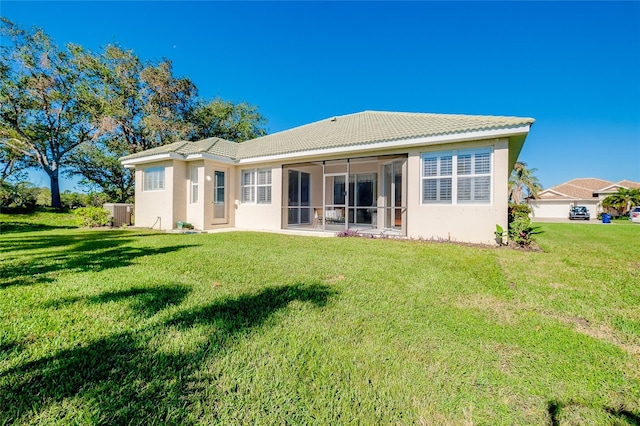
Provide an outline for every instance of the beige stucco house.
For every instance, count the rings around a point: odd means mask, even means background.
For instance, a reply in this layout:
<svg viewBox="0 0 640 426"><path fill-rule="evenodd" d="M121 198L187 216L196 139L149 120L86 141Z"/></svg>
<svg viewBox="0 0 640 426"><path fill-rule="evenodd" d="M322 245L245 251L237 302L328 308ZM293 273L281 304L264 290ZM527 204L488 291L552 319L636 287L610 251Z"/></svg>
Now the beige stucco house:
<svg viewBox="0 0 640 426"><path fill-rule="evenodd" d="M608 196L617 192L619 188L629 189L640 188L640 183L627 180L616 182L595 178L577 178L544 190L539 193L539 199L534 199L530 198L527 201L532 211L531 215L533 219L540 218L568 218L569 214L570 208L574 206L586 206L590 213L591 218L595 219L599 213L605 212L602 206L602 201ZM611 211L607 213L613 213L617 216L617 212Z"/></svg>
<svg viewBox="0 0 640 426"><path fill-rule="evenodd" d="M124 157L120 160L125 167L135 168L135 222L137 226L172 229L180 222L188 222L198 229L234 228L253 230L273 230L292 229L322 232L334 232L349 229L357 232L494 244L495 224L507 228L507 192L508 178L534 120L530 118L366 111L327 119L241 143L212 138L195 142L178 142Z"/></svg>

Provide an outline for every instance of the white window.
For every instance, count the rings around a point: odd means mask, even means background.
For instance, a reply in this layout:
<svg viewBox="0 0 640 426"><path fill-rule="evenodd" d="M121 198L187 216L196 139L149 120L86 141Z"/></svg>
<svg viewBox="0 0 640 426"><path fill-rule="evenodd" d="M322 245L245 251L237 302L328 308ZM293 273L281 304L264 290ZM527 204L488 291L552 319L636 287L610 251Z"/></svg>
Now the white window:
<svg viewBox="0 0 640 426"><path fill-rule="evenodd" d="M271 204L271 170L269 169L257 170L257 203L262 204Z"/></svg>
<svg viewBox="0 0 640 426"><path fill-rule="evenodd" d="M472 150L458 151L457 156L457 203L489 203L491 192L491 150Z"/></svg>
<svg viewBox="0 0 640 426"><path fill-rule="evenodd" d="M434 153L423 154L423 171L422 175L423 179L422 197L423 203L429 203L452 204L452 192L453 152L440 152Z"/></svg>
<svg viewBox="0 0 640 426"><path fill-rule="evenodd" d="M246 170L242 172L241 190L242 196L242 203L255 203L255 187L256 175L255 170Z"/></svg>
<svg viewBox="0 0 640 426"><path fill-rule="evenodd" d="M143 191L153 191L164 190L165 176L165 167L152 167L151 168L147 168L143 171L144 176Z"/></svg>
<svg viewBox="0 0 640 426"><path fill-rule="evenodd" d="M491 194L492 152L491 148L483 148L479 149L428 153L422 153L422 204L489 204L491 200Z"/></svg>
<svg viewBox="0 0 640 426"><path fill-rule="evenodd" d="M198 201L198 167L192 167L191 170L191 203L197 203Z"/></svg>
<svg viewBox="0 0 640 426"><path fill-rule="evenodd" d="M241 187L241 195L243 203L271 204L271 187L272 183L271 174L271 169L251 169L251 170L242 170Z"/></svg>

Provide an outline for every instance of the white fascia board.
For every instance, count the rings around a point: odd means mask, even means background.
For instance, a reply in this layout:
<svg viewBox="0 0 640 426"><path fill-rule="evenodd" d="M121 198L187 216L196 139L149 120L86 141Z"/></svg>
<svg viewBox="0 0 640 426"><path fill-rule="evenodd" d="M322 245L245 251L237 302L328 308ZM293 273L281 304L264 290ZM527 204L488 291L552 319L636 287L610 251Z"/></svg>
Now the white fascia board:
<svg viewBox="0 0 640 426"><path fill-rule="evenodd" d="M616 190L617 192L619 188L629 189L628 188L618 183L613 184L598 190L594 191L594 193L603 193L611 191L611 193L616 193Z"/></svg>
<svg viewBox="0 0 640 426"><path fill-rule="evenodd" d="M122 165L127 168L134 168L136 165L141 164L171 159L178 160L184 160L184 157L178 154L174 153L161 153L163 154L158 154L142 157L135 158L121 161Z"/></svg>
<svg viewBox="0 0 640 426"><path fill-rule="evenodd" d="M189 161L205 159L214 161L226 164L233 165L237 164L235 161L229 158L211 154L205 153L199 153L195 154L191 154L186 157L186 160Z"/></svg>
<svg viewBox="0 0 640 426"><path fill-rule="evenodd" d="M557 195L565 197L569 197L569 195L562 193L553 189L549 188L540 192L539 195L541 195L549 192Z"/></svg>
<svg viewBox="0 0 640 426"><path fill-rule="evenodd" d="M556 199L535 199L531 202L537 203L542 202L540 203L565 202L584 202L586 203L594 201L594 200L599 201L597 198L584 198L566 197L568 198Z"/></svg>
<svg viewBox="0 0 640 426"><path fill-rule="evenodd" d="M364 151L371 151L385 149L412 147L424 145L428 145L460 142L511 136L528 133L530 129L530 124L504 129L496 129L471 132L448 134L418 138L406 139L349 146L325 149L320 149L275 155L242 159L237 162L240 164L248 164L268 162L283 160L299 159L345 153L356 153Z"/></svg>

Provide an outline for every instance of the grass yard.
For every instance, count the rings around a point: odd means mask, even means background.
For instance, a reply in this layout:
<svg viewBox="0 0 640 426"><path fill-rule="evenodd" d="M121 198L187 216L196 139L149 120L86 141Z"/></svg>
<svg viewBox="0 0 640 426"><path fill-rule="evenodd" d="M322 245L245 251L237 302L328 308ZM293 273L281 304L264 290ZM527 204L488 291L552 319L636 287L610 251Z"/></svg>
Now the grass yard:
<svg viewBox="0 0 640 426"><path fill-rule="evenodd" d="M349 238L320 238L241 232L215 234L181 235L134 230L101 231L74 229L69 216L46 213L36 217L0 216L0 424L240 424L604 424L640 424L640 225L543 224L538 240L545 252L530 252L439 243Z"/></svg>

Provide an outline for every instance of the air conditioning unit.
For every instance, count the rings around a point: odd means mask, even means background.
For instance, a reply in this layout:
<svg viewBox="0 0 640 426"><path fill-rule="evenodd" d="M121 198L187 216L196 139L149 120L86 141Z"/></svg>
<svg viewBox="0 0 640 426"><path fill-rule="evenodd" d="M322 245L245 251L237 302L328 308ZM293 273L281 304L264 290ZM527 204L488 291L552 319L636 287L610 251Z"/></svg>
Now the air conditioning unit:
<svg viewBox="0 0 640 426"><path fill-rule="evenodd" d="M134 204L118 203L107 203L102 206L109 212L112 219L112 227L120 227L123 225L131 225L134 207Z"/></svg>

